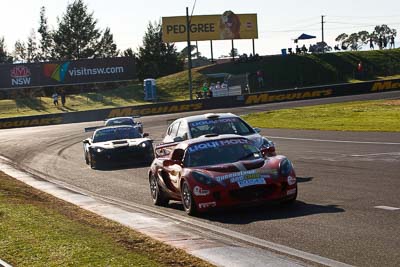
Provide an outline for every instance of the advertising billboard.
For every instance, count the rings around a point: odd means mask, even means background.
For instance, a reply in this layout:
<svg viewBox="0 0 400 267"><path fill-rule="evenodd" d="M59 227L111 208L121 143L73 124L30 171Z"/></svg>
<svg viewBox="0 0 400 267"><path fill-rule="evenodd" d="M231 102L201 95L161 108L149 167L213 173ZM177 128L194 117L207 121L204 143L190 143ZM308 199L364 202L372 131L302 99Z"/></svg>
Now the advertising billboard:
<svg viewBox="0 0 400 267"><path fill-rule="evenodd" d="M190 26L190 40L194 41L211 40L246 39L257 39L258 37L257 14L236 14L231 11L226 11L221 15L210 15L192 16ZM176 17L162 17L163 41L166 42L178 42L187 41L186 20L186 16L180 16Z"/></svg>
<svg viewBox="0 0 400 267"><path fill-rule="evenodd" d="M119 58L88 59L65 61L44 62L38 63L14 64L8 64L0 65L0 88L19 88L43 86L49 86L66 85L90 83L129 80L136 78L135 63L133 58L125 57Z"/></svg>

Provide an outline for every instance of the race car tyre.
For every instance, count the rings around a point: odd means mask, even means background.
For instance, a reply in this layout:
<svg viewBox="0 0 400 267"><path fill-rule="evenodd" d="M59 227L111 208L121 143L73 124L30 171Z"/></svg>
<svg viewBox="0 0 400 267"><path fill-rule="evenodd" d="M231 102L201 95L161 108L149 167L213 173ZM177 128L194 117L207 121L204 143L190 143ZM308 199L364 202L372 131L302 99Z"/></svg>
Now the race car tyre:
<svg viewBox="0 0 400 267"><path fill-rule="evenodd" d="M185 180L182 185L181 192L182 203L186 213L189 215L195 215L197 212L196 208L196 204L193 198L189 185Z"/></svg>
<svg viewBox="0 0 400 267"><path fill-rule="evenodd" d="M158 206L167 206L169 202L169 200L165 195L165 194L162 190L159 185L156 177L152 174L151 175L149 179L151 196L154 204Z"/></svg>
<svg viewBox="0 0 400 267"><path fill-rule="evenodd" d="M84 155L85 159L85 163L88 165L89 165L89 161L87 153L85 151Z"/></svg>
<svg viewBox="0 0 400 267"><path fill-rule="evenodd" d="M296 192L293 198L287 199L280 202L281 205L284 206L288 206L292 205L296 202L297 198L297 190L296 188Z"/></svg>
<svg viewBox="0 0 400 267"><path fill-rule="evenodd" d="M154 150L152 146L151 145L151 149L149 151L147 156L146 157L146 162L144 162L150 166L151 165L153 161L155 156L154 155Z"/></svg>
<svg viewBox="0 0 400 267"><path fill-rule="evenodd" d="M91 168L93 169L97 169L97 167L98 167L96 163L93 159L91 154L89 152L89 163Z"/></svg>

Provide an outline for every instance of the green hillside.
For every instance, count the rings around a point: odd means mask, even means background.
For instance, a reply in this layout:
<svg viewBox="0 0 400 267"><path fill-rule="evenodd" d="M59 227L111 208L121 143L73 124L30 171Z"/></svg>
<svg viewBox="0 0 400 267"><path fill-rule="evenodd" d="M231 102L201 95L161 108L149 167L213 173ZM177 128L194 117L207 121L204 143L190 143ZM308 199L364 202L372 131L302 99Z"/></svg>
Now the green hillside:
<svg viewBox="0 0 400 267"><path fill-rule="evenodd" d="M223 64L217 64L193 70L193 80L194 90L198 90L203 83L207 78L204 74L219 73L242 74L249 73L249 84L252 92L299 87L314 86L324 84L328 84L348 82L356 80L366 80L377 79L387 76L400 75L400 49L392 49L390 50L367 51L328 53L322 54L292 55L283 56L279 55L262 57L259 61L243 62L231 62ZM187 92L188 84L187 71L179 73L158 79L158 86L161 92L168 92L168 95L188 96ZM257 70L262 70L264 74L265 87L258 88L256 82L256 74ZM364 72L362 76L357 75L356 70L357 64L361 61L364 68Z"/></svg>
<svg viewBox="0 0 400 267"><path fill-rule="evenodd" d="M248 73L251 92L274 90L289 88L348 82L355 82L362 80L381 79L389 76L400 77L400 49L392 49L390 50L330 53L322 54L292 55L283 56L279 55L261 57L259 61L243 62L230 62L222 64L216 64L198 68L192 69L193 85L193 97L205 82L217 81L208 79L207 74L223 73L238 74ZM149 103L144 100L143 85L137 81L122 85L113 85L117 88L104 90L99 88L90 92L81 92L75 88L76 94L69 93L67 87L67 105L63 107L54 107L49 92L34 97L33 91L21 91L13 90L9 92L9 99L0 100L0 118L76 111L143 104ZM188 80L188 71L183 71L178 73L157 79L158 101L172 101L189 99ZM263 70L265 86L259 89L256 82L256 70ZM361 78L356 72L356 66L361 60L365 70ZM112 84L107 86L112 88Z"/></svg>

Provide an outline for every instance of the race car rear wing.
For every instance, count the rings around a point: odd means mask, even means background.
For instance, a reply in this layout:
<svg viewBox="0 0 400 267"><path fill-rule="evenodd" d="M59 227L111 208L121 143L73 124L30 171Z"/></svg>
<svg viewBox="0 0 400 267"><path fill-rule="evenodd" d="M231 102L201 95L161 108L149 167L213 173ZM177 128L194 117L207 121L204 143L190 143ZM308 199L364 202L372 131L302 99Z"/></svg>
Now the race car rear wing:
<svg viewBox="0 0 400 267"><path fill-rule="evenodd" d="M92 132L98 129L108 127L113 127L111 126L106 126L102 125L104 126L97 126L84 128L85 132ZM134 125L131 127L137 128L135 129L139 129L142 127L139 125ZM124 125L119 125L122 126L126 126Z"/></svg>
<svg viewBox="0 0 400 267"><path fill-rule="evenodd" d="M134 119L137 119L142 117L139 115L134 115L132 116L127 116L125 117L130 117ZM111 118L106 118L102 121L106 121L114 118L118 118L116 117L109 117Z"/></svg>
<svg viewBox="0 0 400 267"><path fill-rule="evenodd" d="M92 132L100 128L102 128L105 126L93 126L95 127L90 127L84 128L85 132Z"/></svg>

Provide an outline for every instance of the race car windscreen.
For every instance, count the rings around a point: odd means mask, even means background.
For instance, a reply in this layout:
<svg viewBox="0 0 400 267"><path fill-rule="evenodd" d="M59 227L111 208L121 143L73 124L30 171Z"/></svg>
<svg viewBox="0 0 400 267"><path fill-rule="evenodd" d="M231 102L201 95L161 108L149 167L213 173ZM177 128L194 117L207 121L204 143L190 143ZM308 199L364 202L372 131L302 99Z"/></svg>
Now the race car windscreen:
<svg viewBox="0 0 400 267"><path fill-rule="evenodd" d="M136 124L134 123L133 119L127 118L122 118L120 119L115 119L107 121L106 126L123 125L132 125L132 126Z"/></svg>
<svg viewBox="0 0 400 267"><path fill-rule="evenodd" d="M189 167L208 166L212 165L232 163L243 160L250 160L262 158L261 152L254 146L250 140L244 139L225 139L221 140L217 140L193 144L187 148L184 161L185 166Z"/></svg>
<svg viewBox="0 0 400 267"><path fill-rule="evenodd" d="M120 127L116 128L107 128L99 130L96 131L94 136L93 139L93 143L104 142L113 140L130 139L141 138L141 136L137 129L133 127Z"/></svg>
<svg viewBox="0 0 400 267"><path fill-rule="evenodd" d="M216 134L235 134L243 136L253 134L254 130L243 122L241 119L234 117L230 118L224 118L204 120L194 122L190 122L189 125L190 131L192 138L195 138L207 134L215 133Z"/></svg>

